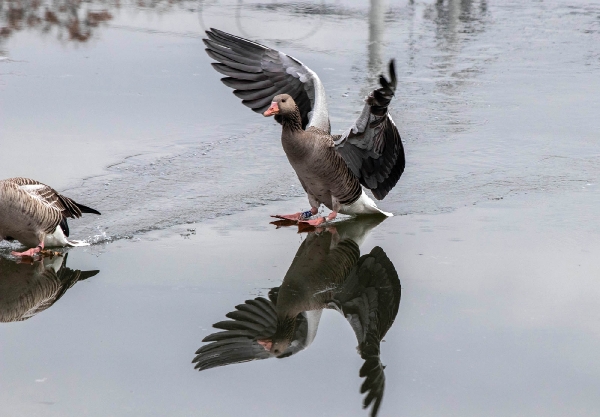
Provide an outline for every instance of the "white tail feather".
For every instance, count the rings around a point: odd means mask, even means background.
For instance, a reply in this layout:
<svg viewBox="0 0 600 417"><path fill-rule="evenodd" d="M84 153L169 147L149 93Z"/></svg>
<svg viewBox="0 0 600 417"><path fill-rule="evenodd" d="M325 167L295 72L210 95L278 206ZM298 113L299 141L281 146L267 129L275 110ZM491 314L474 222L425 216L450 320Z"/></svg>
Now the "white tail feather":
<svg viewBox="0 0 600 417"><path fill-rule="evenodd" d="M44 247L61 247L70 246L74 247L81 246L89 246L88 242L77 240L69 240L64 234L60 226L57 226L53 234L47 234L44 239Z"/></svg>

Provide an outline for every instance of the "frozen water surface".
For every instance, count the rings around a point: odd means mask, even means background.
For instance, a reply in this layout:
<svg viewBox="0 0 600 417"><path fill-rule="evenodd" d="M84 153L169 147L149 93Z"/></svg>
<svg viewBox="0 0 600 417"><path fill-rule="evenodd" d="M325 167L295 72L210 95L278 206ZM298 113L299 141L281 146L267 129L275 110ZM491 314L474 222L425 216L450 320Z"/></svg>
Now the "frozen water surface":
<svg viewBox="0 0 600 417"><path fill-rule="evenodd" d="M317 330L307 347L286 358L258 360L197 371L191 362L204 337L220 330L210 327L246 300L262 297L297 276L296 269L326 267L340 248L351 248L348 267L329 280L303 289L342 300L359 258L381 247L403 287L396 318L379 347L386 380L379 415L541 416L596 415L600 405L599 318L598 216L600 172L600 1L332 1L314 2L190 1L90 2L4 0L0 6L0 178L23 175L43 181L104 214L70 222L73 236L99 242L89 248L69 251L68 258L43 265L18 265L7 259L0 263L0 406L2 416L369 415L362 407L359 340L341 304L322 304ZM220 82L200 39L209 26L250 38L290 53L319 73L328 94L333 131L350 127L388 60L395 57L400 87L390 109L404 141L408 166L397 187L379 206L398 215L379 224L341 224L318 235L269 225L269 214L308 208L302 190L281 148L278 125L250 111Z"/></svg>

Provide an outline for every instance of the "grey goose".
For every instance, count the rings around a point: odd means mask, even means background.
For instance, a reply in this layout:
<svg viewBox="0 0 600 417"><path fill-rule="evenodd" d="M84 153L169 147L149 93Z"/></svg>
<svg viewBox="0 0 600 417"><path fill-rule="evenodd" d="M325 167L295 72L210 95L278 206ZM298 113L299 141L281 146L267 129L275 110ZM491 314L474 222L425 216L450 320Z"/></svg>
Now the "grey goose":
<svg viewBox="0 0 600 417"><path fill-rule="evenodd" d="M85 246L85 242L68 239L69 235L68 218L79 218L84 213L91 213L101 215L98 211L78 203L67 197L62 195L52 188L40 182L26 178L17 177L0 181L0 240L18 240L21 244L33 248L23 252L11 252L15 256L32 256L40 252L46 247Z"/></svg>
<svg viewBox="0 0 600 417"><path fill-rule="evenodd" d="M258 297L236 306L235 310L225 315L229 320L217 322L213 326L221 331L206 336L202 342L209 342L196 351L195 368L201 371L237 363L272 358L285 358L298 353L309 347L315 339L323 309L337 310L345 317L355 333L358 344L358 352L364 362L358 375L365 378L360 392L366 394L363 404L365 408L371 405L371 415L376 416L382 400L385 386L384 367L380 359L380 343L393 323L398 312L401 290L399 278L391 261L380 247L375 247L370 253L360 256L359 246L371 229L377 226L382 219L378 217L370 219L357 219L337 224L319 232L310 232L299 248L280 286L269 290L269 299Z"/></svg>
<svg viewBox="0 0 600 417"><path fill-rule="evenodd" d="M68 253L63 256L58 256L51 259L44 258L31 264L19 263L0 257L0 323L5 323L26 320L47 309L55 303L72 287L78 282L99 274L98 270L83 271L67 268Z"/></svg>
<svg viewBox="0 0 600 417"><path fill-rule="evenodd" d="M284 53L249 40L214 29L205 32L209 38L203 39L208 55L217 62L211 65L226 77L221 79L246 106L265 116L273 116L282 126L281 140L283 148L303 187L307 194L311 209L307 211L273 217L295 221L304 221L315 226L325 222L325 217L315 217L321 204L332 210L326 220L333 220L338 213L353 215L369 214L392 215L378 209L373 200L366 195L361 185L371 190L376 199L382 200L396 184L405 169L405 155L400 135L388 111L388 106L395 93L397 81L393 59L389 64L390 80L381 75L379 79L381 86L369 94L361 114L352 126L343 135L331 135L325 90L317 74L298 60Z"/></svg>

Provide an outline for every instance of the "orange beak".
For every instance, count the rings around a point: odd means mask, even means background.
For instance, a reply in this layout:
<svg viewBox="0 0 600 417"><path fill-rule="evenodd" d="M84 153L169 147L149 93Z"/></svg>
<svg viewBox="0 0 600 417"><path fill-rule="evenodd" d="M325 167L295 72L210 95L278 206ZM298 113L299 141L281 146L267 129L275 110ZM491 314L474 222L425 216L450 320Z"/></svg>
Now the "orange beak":
<svg viewBox="0 0 600 417"><path fill-rule="evenodd" d="M278 104L276 102L272 102L271 105L263 114L266 118L267 117L280 113L279 112Z"/></svg>

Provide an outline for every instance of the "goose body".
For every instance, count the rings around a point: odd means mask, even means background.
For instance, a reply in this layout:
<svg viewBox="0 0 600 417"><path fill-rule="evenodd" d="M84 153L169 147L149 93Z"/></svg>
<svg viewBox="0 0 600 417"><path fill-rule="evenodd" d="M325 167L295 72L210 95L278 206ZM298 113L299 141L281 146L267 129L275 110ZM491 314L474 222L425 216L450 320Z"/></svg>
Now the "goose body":
<svg viewBox="0 0 600 417"><path fill-rule="evenodd" d="M84 246L87 243L68 239L69 233L67 218L80 218L83 213L101 214L98 211L77 203L71 199L62 195L50 187L35 180L17 177L0 181L0 239L18 240L23 245L36 248L22 253L12 252L16 255L32 255L45 247Z"/></svg>
<svg viewBox="0 0 600 417"><path fill-rule="evenodd" d="M318 207L322 204L331 210L350 215L371 214L382 214L391 217L391 213L382 212L362 189L359 179L354 175L342 157L334 148L334 138L316 128L310 128L306 131L293 131L284 126L282 137L282 146L291 165L295 171L304 189L307 193L311 207Z"/></svg>
<svg viewBox="0 0 600 417"><path fill-rule="evenodd" d="M317 214L321 203L333 211L326 219L331 220L339 213L354 215L371 214L392 215L380 210L375 203L364 191L362 187L369 188L377 199L382 200L396 184L404 170L405 160L403 145L396 126L388 112L388 106L395 92L397 82L393 60L389 64L390 79L380 76L381 87L372 91L366 99L365 105L357 121L342 135L331 135L331 131L324 88L316 73L296 59L281 52L257 43L214 29L207 31L208 39L204 39L207 53L219 63L212 64L215 69L226 76L221 82L234 89L234 94L242 99L242 103L265 116L275 116L275 120L282 125L282 146L306 193L311 207L310 211L274 216L284 219L302 221ZM321 217L306 222L317 226L325 220Z"/></svg>

